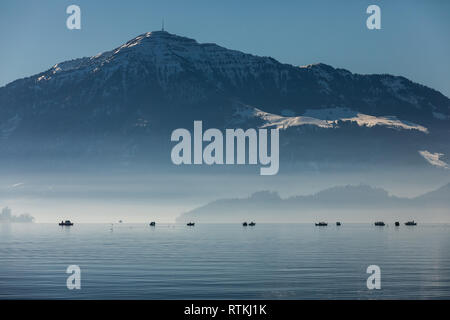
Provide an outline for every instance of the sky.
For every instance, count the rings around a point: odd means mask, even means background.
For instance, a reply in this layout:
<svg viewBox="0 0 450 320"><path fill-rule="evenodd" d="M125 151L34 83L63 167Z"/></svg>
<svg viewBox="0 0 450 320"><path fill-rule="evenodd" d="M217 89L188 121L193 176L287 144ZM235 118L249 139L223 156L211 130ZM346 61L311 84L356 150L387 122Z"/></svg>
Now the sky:
<svg viewBox="0 0 450 320"><path fill-rule="evenodd" d="M301 1L257 1L165 0L161 1L143 0L115 1L95 0L51 0L39 1L17 0L1 0L0 5L0 87L16 79L39 73L62 61L87 56L110 50L142 33L161 29L161 23L164 18L166 30L172 33L193 38L200 42L213 42L228 48L263 56L270 56L284 63L299 65L322 62L358 73L386 73L401 75L440 91L450 97L450 1L402 0L390 1L366 0L328 1L319 0ZM381 7L381 30L368 30L366 26L366 7L375 3ZM81 30L70 30L66 28L67 8L71 3L81 7Z"/></svg>

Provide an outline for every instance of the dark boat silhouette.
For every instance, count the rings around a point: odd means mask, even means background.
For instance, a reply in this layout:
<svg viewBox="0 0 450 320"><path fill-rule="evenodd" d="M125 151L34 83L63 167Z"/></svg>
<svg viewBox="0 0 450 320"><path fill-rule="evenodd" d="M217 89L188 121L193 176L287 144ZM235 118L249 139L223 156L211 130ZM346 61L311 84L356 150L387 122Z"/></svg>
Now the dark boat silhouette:
<svg viewBox="0 0 450 320"><path fill-rule="evenodd" d="M409 221L404 224L407 226L415 226L418 224L413 220L411 221Z"/></svg>
<svg viewBox="0 0 450 320"><path fill-rule="evenodd" d="M248 225L247 222L245 222L242 224L244 227Z"/></svg>
<svg viewBox="0 0 450 320"><path fill-rule="evenodd" d="M400 224L397 220L397 222L395 222L395 226L398 226L396 227L400 226Z"/></svg>
<svg viewBox="0 0 450 320"><path fill-rule="evenodd" d="M73 223L69 220L65 220L67 221L61 221L59 224L59 226L72 226L75 224Z"/></svg>
<svg viewBox="0 0 450 320"><path fill-rule="evenodd" d="M196 224L194 222L191 222L187 223L187 226L193 226Z"/></svg>
<svg viewBox="0 0 450 320"><path fill-rule="evenodd" d="M385 226L385 223L382 221L378 221L374 223L376 227L377 226Z"/></svg>
<svg viewBox="0 0 450 320"><path fill-rule="evenodd" d="M251 226L255 226L256 224L256 223L252 221L253 222L251 222L247 225Z"/></svg>
<svg viewBox="0 0 450 320"><path fill-rule="evenodd" d="M155 226L156 224L154 221L150 222L149 226L150 225L151 226Z"/></svg>
<svg viewBox="0 0 450 320"><path fill-rule="evenodd" d="M341 226L341 222L336 222L336 226Z"/></svg>
<svg viewBox="0 0 450 320"><path fill-rule="evenodd" d="M329 225L325 222L318 222L320 223L315 223L315 226L325 226Z"/></svg>

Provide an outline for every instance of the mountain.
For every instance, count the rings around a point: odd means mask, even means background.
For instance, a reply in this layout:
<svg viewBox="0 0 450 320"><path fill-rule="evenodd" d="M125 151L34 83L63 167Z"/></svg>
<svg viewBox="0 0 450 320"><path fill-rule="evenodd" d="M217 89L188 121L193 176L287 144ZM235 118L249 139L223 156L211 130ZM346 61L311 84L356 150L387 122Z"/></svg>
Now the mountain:
<svg viewBox="0 0 450 320"><path fill-rule="evenodd" d="M444 208L446 207L449 208L450 206L450 183L447 184L437 189L430 192L424 194L414 199L417 203L417 204L424 203L433 203L434 206L440 206Z"/></svg>
<svg viewBox="0 0 450 320"><path fill-rule="evenodd" d="M224 48L215 44L201 44L191 39L160 31L143 34L112 50L97 55L59 63L46 71L24 79L20 79L0 88L0 142L1 162L14 166L43 163L47 167L93 164L129 165L138 163L170 165L170 133L177 128L192 128L193 120L203 120L204 126L213 128L252 127L280 128L281 160L296 167L321 165L330 167L342 165L402 165L425 166L434 165L420 151L425 151L444 162L450 151L448 140L450 124L450 99L438 92L404 78L385 74L377 75L361 75L320 63L299 67L281 63L270 57L261 57Z"/></svg>
<svg viewBox="0 0 450 320"><path fill-rule="evenodd" d="M229 199L220 199L181 214L178 218L178 222L194 221L199 222L241 222L247 220L255 220L261 222L311 222L319 220L334 221L338 220L352 222L362 222L373 221L381 219L391 222L395 220L417 219L425 222L435 222L450 221L450 183L436 190L414 198L403 198L390 195L385 190L364 185L356 185L340 186L326 189L315 194L282 198L276 192L266 191L256 192L247 198Z"/></svg>

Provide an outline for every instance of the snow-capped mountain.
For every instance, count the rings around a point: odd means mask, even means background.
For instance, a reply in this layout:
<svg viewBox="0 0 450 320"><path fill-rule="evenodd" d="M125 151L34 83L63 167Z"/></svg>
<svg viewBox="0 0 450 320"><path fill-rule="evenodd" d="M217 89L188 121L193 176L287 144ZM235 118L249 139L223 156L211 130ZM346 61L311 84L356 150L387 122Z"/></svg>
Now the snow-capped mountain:
<svg viewBox="0 0 450 320"><path fill-rule="evenodd" d="M450 100L440 93L402 77L387 75L361 75L320 63L299 67L281 63L270 57L261 57L224 48L215 44L200 44L194 40L161 31L144 33L115 49L93 56L59 63L46 71L24 79L20 79L0 88L0 149L4 160L15 162L17 158L38 161L48 158L76 162L82 159L129 163L137 160L170 164L170 131L180 127L191 128L194 120L203 120L204 125L210 127L275 127L282 130L280 137L282 160L296 163L375 162L379 161L425 165L433 164L423 155L439 155L438 160L445 162L450 149L447 139L450 126Z"/></svg>

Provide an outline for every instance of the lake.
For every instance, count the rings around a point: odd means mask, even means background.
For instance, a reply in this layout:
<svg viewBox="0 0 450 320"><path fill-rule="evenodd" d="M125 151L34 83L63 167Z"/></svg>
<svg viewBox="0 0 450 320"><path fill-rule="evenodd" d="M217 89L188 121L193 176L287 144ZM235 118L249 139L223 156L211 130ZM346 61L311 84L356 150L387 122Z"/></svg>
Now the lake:
<svg viewBox="0 0 450 320"><path fill-rule="evenodd" d="M0 224L0 299L265 299L450 299L450 224L419 224L414 227L388 225L382 228L367 224L343 224L339 227L330 224L326 227L316 227L312 224L257 224L253 227L244 227L239 224L196 224L193 228L180 224L157 224L155 228L145 224L76 224L71 227L61 227L56 224ZM69 265L78 265L81 269L81 290L69 290L66 286L66 270ZM368 265L378 265L381 270L381 290L369 290L366 285Z"/></svg>

